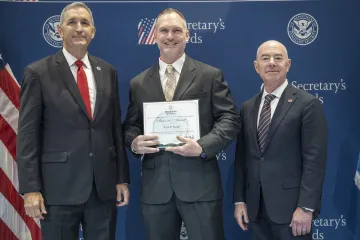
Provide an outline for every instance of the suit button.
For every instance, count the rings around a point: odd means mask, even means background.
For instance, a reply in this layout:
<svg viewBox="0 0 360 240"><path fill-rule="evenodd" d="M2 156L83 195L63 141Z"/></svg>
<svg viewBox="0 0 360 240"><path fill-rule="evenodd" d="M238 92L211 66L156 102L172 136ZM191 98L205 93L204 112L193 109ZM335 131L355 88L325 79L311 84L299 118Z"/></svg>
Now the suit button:
<svg viewBox="0 0 360 240"><path fill-rule="evenodd" d="M264 161L264 158L262 157L259 159L262 161Z"/></svg>
<svg viewBox="0 0 360 240"><path fill-rule="evenodd" d="M261 181L259 180L256 182L259 184L261 184Z"/></svg>
<svg viewBox="0 0 360 240"><path fill-rule="evenodd" d="M93 156L93 152L90 152L89 155L91 158Z"/></svg>

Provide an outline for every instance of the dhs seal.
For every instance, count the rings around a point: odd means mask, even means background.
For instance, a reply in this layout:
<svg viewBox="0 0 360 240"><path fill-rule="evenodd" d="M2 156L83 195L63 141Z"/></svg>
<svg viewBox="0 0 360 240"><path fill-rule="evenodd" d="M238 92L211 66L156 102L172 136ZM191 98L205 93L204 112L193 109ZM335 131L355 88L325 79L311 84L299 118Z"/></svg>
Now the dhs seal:
<svg viewBox="0 0 360 240"><path fill-rule="evenodd" d="M307 45L313 42L316 38L318 34L319 29L318 24L314 17L308 14L304 13L300 13L292 17L288 24L287 30L288 32L289 38L295 43L299 45Z"/></svg>
<svg viewBox="0 0 360 240"><path fill-rule="evenodd" d="M59 34L57 30L60 23L60 15L54 15L46 20L43 26L43 34L44 38L48 44L52 46L57 48L61 48L62 46L62 39Z"/></svg>

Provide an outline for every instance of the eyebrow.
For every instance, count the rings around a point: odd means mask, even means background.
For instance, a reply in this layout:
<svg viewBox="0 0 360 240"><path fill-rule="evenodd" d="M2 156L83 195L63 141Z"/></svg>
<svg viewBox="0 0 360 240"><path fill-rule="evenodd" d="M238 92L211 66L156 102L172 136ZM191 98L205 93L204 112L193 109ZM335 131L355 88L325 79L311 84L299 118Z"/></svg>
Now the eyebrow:
<svg viewBox="0 0 360 240"><path fill-rule="evenodd" d="M274 54L274 56L283 56L283 54L281 53L277 53L279 54ZM272 54L263 54L259 57L267 56L270 56Z"/></svg>

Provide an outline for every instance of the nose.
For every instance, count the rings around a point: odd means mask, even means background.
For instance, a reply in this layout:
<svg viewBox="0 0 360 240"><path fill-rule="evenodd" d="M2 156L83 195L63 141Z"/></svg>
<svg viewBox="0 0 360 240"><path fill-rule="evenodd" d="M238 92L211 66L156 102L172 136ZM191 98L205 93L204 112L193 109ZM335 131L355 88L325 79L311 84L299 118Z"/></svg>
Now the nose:
<svg viewBox="0 0 360 240"><path fill-rule="evenodd" d="M273 57L271 57L269 62L269 66L273 67L277 65L276 64Z"/></svg>
<svg viewBox="0 0 360 240"><path fill-rule="evenodd" d="M168 31L167 38L169 40L173 39L173 35L172 35L171 31Z"/></svg>
<svg viewBox="0 0 360 240"><path fill-rule="evenodd" d="M78 22L76 26L76 32L80 32L80 34L83 30L81 22Z"/></svg>

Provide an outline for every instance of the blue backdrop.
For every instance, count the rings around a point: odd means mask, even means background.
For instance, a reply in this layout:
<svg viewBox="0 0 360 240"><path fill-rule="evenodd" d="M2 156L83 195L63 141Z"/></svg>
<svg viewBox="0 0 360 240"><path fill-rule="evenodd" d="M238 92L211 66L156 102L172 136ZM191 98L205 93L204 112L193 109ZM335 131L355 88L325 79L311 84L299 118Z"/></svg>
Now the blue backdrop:
<svg viewBox="0 0 360 240"><path fill-rule="evenodd" d="M313 239L340 240L360 239L360 194L354 184L354 176L359 155L360 116L358 94L360 90L359 73L360 36L359 32L360 20L357 15L360 5L359 0L285 1L264 1L185 2L145 1L87 2L93 13L97 30L95 38L90 47L90 53L104 59L116 67L119 72L119 87L123 117L125 116L128 100L129 82L133 77L157 61L159 54L158 48L152 44L139 44L139 29L145 21L151 22L163 8L170 7L180 10L186 16L191 37L186 50L189 56L222 69L233 93L237 106L260 91L262 81L254 70L253 63L258 45L267 40L275 39L284 43L288 50L292 63L288 78L290 84L308 91L318 97L324 106L329 128L329 143L327 171L323 195L322 211L318 220L313 221ZM35 3L13 2L0 2L0 44L17 80L21 83L24 67L34 61L54 53L60 49L52 46L62 44L52 30L58 20L55 15L60 15L61 11L69 2L42 1ZM129 154L131 177L131 201L129 207L118 209L117 240L145 240L144 227L141 219L139 202L140 178L140 162ZM250 239L250 234L241 231L233 217L232 191L233 181L234 143L218 155L225 195L224 204L224 222L227 240ZM182 233L179 239L187 239L186 233Z"/></svg>

